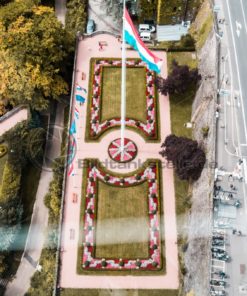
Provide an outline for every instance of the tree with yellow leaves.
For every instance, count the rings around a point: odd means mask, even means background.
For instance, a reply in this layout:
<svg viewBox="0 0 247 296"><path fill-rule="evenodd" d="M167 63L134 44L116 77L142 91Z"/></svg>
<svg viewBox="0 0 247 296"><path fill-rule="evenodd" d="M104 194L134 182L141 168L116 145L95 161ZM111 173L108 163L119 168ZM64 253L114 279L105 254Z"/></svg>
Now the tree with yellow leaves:
<svg viewBox="0 0 247 296"><path fill-rule="evenodd" d="M29 103L31 107L37 110L41 110L46 109L51 99L58 99L58 97L68 92L68 86L63 77L64 65L66 61L70 47L69 37L56 17L52 8L44 6L37 5L38 1L26 0L17 0L0 8L0 102L9 102L14 106L23 103Z"/></svg>

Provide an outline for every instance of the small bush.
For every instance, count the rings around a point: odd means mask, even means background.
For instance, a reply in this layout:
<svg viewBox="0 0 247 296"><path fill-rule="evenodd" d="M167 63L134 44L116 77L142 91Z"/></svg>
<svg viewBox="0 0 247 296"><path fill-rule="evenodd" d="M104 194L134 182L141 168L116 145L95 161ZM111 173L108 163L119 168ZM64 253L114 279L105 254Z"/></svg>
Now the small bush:
<svg viewBox="0 0 247 296"><path fill-rule="evenodd" d="M180 43L182 47L190 48L191 47L195 47L195 41L193 37L189 34L185 35L184 34L181 38Z"/></svg>
<svg viewBox="0 0 247 296"><path fill-rule="evenodd" d="M0 145L0 158L4 156L4 154L5 156L8 150L7 146L5 145Z"/></svg>
<svg viewBox="0 0 247 296"><path fill-rule="evenodd" d="M209 126L204 126L206 127L202 127L201 131L203 136L203 138L207 138L209 133Z"/></svg>

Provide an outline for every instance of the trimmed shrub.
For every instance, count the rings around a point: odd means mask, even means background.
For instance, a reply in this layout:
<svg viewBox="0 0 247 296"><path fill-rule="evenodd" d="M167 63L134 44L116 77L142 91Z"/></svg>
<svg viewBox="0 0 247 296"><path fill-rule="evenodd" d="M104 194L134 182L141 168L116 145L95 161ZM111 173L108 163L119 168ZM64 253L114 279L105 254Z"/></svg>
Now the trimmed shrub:
<svg viewBox="0 0 247 296"><path fill-rule="evenodd" d="M8 150L7 146L5 145L0 145L0 158L4 156L4 154L5 156Z"/></svg>

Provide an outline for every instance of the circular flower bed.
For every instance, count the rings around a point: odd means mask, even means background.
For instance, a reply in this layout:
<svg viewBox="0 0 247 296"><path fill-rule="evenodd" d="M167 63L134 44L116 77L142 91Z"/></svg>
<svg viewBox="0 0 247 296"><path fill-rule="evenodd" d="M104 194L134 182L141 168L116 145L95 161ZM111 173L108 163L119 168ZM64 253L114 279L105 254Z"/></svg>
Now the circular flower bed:
<svg viewBox="0 0 247 296"><path fill-rule="evenodd" d="M122 163L131 161L136 157L137 153L137 148L134 142L127 138L124 139L124 150L122 154L121 149L121 139L119 138L111 142L108 148L108 153L111 159L117 162L118 162Z"/></svg>
<svg viewBox="0 0 247 296"><path fill-rule="evenodd" d="M7 152L8 150L7 146L3 145L0 145L0 158L4 156Z"/></svg>

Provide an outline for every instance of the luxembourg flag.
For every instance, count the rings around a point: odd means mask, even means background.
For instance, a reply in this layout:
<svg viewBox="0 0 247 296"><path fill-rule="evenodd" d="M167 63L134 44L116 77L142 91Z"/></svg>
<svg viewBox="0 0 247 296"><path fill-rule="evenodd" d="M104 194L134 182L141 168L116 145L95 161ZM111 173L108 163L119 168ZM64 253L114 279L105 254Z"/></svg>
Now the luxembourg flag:
<svg viewBox="0 0 247 296"><path fill-rule="evenodd" d="M137 50L139 54L141 59L146 63L149 69L158 73L160 73L161 68L163 61L163 60L154 55L145 45L143 41L140 38L133 24L128 12L126 8L125 7L124 14L125 24L124 33L125 41L129 44L136 50Z"/></svg>

